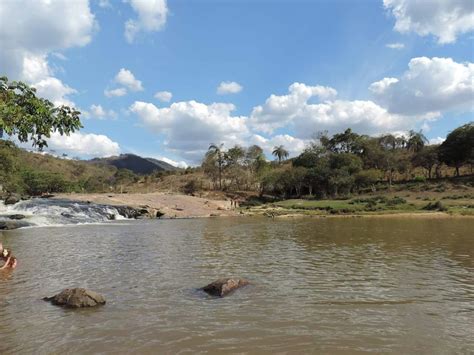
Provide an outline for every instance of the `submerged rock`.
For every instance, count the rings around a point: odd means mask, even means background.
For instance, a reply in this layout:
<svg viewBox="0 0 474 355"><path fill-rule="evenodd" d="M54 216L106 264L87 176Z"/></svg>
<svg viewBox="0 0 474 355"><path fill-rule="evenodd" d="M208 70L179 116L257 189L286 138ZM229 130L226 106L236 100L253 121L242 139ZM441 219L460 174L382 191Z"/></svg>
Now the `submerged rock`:
<svg viewBox="0 0 474 355"><path fill-rule="evenodd" d="M8 221L0 221L0 230L11 230L18 229L18 228L30 226L30 224L26 222L22 221L14 220L10 220Z"/></svg>
<svg viewBox="0 0 474 355"><path fill-rule="evenodd" d="M51 297L47 297L43 298L43 300L50 302L54 305L63 306L63 307L72 308L95 307L96 306L105 304L106 302L105 298L101 295L93 291L88 290L83 288L74 288L72 289L66 289L56 295Z"/></svg>
<svg viewBox="0 0 474 355"><path fill-rule="evenodd" d="M217 280L202 288L202 290L210 295L214 296L223 297L237 289L249 284L249 280L238 278L223 278Z"/></svg>
<svg viewBox="0 0 474 355"><path fill-rule="evenodd" d="M25 218L25 215L19 214L15 214L8 216L9 219L14 220L20 220Z"/></svg>
<svg viewBox="0 0 474 355"><path fill-rule="evenodd" d="M149 213L147 209L137 209L132 207L126 206L114 206L117 210L120 215L127 218L132 218L136 219L143 216L144 217L148 217Z"/></svg>
<svg viewBox="0 0 474 355"><path fill-rule="evenodd" d="M115 207L117 210L119 215L120 215L127 218L134 218L134 214L132 209L126 206L115 206Z"/></svg>

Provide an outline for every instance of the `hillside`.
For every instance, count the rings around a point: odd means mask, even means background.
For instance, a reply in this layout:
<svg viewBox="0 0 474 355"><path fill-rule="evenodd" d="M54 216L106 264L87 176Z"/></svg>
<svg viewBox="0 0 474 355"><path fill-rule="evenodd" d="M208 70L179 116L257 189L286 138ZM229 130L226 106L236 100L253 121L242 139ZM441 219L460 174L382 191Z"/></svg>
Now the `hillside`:
<svg viewBox="0 0 474 355"><path fill-rule="evenodd" d="M143 175L150 174L154 172L169 171L174 171L179 169L163 161L151 158L145 158L132 154L123 154L119 156L110 157L106 158L96 158L89 161L94 164L101 165L108 165L113 166L119 169L127 169L137 174Z"/></svg>
<svg viewBox="0 0 474 355"><path fill-rule="evenodd" d="M0 140L0 183L4 190L15 192L31 194L36 194L41 192L62 191L95 191L99 189L103 189L109 182L113 181L114 175L118 172L116 167L105 165L95 165L81 160L65 159L37 152L31 152L15 146L12 142Z"/></svg>

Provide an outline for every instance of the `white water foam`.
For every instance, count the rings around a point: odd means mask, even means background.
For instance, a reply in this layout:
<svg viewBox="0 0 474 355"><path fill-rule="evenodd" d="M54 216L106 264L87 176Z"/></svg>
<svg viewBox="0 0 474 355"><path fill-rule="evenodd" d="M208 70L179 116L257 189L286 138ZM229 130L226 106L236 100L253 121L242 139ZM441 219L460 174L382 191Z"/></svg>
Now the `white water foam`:
<svg viewBox="0 0 474 355"><path fill-rule="evenodd" d="M64 200L34 198L36 199L21 201L12 205L6 205L0 201L0 221L10 220L9 216L19 214L26 216L20 221L26 224L25 227L49 226L53 226L106 223L112 220L126 220L127 218L119 214L118 210L112 206L101 205L89 203Z"/></svg>

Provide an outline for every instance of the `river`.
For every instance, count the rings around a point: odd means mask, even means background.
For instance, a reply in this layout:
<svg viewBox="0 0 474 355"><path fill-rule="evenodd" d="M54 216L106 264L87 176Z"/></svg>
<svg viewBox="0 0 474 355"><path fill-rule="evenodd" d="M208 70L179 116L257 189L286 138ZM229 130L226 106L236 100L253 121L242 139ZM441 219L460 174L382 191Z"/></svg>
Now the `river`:
<svg viewBox="0 0 474 355"><path fill-rule="evenodd" d="M474 347L474 218L303 218L282 220L250 217L167 220L116 221L99 224L30 228L0 233L0 240L19 257L19 267L13 272L0 272L0 353L201 353L353 353L364 352L414 354L473 353ZM41 300L67 287L85 287L102 293L107 299L107 305L96 309L69 310L56 307ZM231 275L248 278L253 284L219 300L206 295L197 289L218 278Z"/></svg>

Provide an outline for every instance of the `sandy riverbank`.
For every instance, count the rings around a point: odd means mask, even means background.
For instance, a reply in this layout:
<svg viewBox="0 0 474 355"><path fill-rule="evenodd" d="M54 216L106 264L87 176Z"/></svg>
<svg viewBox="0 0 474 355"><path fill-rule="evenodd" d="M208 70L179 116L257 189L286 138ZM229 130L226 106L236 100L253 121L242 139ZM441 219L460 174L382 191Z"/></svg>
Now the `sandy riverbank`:
<svg viewBox="0 0 474 355"><path fill-rule="evenodd" d="M305 214L291 213L279 215L274 216L274 218L282 219L289 218L302 218L306 217L315 218L395 218L424 219L428 218L433 219L450 219L457 218L474 219L474 216L470 215L453 214L442 212L414 212L410 213L402 212L394 212L390 213L383 213L359 214L355 213L351 214L341 214L337 215L325 214Z"/></svg>
<svg viewBox="0 0 474 355"><path fill-rule="evenodd" d="M164 214L164 218L188 218L222 216L235 216L239 215L262 216L277 218L295 218L302 217L325 218L348 218L353 217L376 218L450 218L456 217L474 218L474 216L463 216L459 213L450 213L431 211L425 211L415 210L410 212L398 210L371 212L356 211L352 213L331 214L318 211L310 211L306 210L296 211L294 209L274 208L269 209L259 207L241 210L232 208L230 200L216 200L185 195L155 192L156 193L103 194L58 194L53 198L67 199L79 201L88 201L99 204L128 206L136 208L145 208L152 212L159 211Z"/></svg>
<svg viewBox="0 0 474 355"><path fill-rule="evenodd" d="M94 203L110 205L121 205L139 208L144 208L158 210L166 215L163 217L174 218L208 217L213 216L234 216L238 214L238 211L231 209L231 200L213 200L185 195L160 193L151 193L141 194L137 193L131 194L112 194L58 194L53 198L67 199L79 201L89 201Z"/></svg>

